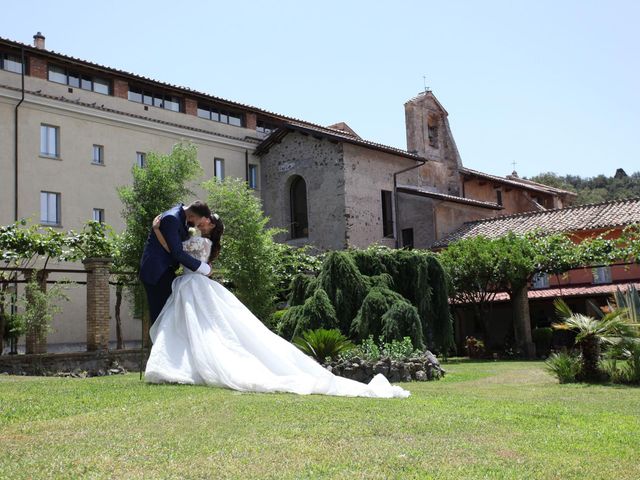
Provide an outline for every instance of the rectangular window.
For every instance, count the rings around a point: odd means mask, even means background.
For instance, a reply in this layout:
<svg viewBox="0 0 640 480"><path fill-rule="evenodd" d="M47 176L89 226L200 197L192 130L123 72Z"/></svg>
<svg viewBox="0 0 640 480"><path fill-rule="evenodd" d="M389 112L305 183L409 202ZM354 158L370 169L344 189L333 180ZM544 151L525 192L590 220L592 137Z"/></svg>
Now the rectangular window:
<svg viewBox="0 0 640 480"><path fill-rule="evenodd" d="M93 221L104 223L105 219L104 210L105 209L95 208L93 210Z"/></svg>
<svg viewBox="0 0 640 480"><path fill-rule="evenodd" d="M41 204L40 223L47 225L61 225L60 211L61 213L60 204L60 193L41 191Z"/></svg>
<svg viewBox="0 0 640 480"><path fill-rule="evenodd" d="M501 206L503 205L502 192L501 190L496 190L496 200L497 204Z"/></svg>
<svg viewBox="0 0 640 480"><path fill-rule="evenodd" d="M59 127L49 125L41 124L40 154L44 156L59 158L60 154L59 147Z"/></svg>
<svg viewBox="0 0 640 480"><path fill-rule="evenodd" d="M0 69L1 69L16 73L22 73L22 62L20 57L14 55L6 54L0 54Z"/></svg>
<svg viewBox="0 0 640 480"><path fill-rule="evenodd" d="M244 116L239 113L225 110L205 104L199 103L198 105L197 114L199 117L211 120L236 126L244 126Z"/></svg>
<svg viewBox="0 0 640 480"><path fill-rule="evenodd" d="M110 91L110 82L107 80L99 78L94 78L93 85L93 91L97 93L106 94L104 95L109 95Z"/></svg>
<svg viewBox="0 0 640 480"><path fill-rule="evenodd" d="M382 211L383 233L383 237L393 237L393 223L392 200L392 192L388 191L382 190L381 195Z"/></svg>
<svg viewBox="0 0 640 480"><path fill-rule="evenodd" d="M136 165L141 168L144 168L146 165L146 153L142 152L136 152Z"/></svg>
<svg viewBox="0 0 640 480"><path fill-rule="evenodd" d="M63 67L55 65L48 65L48 80L54 82L67 85L74 87L107 95L110 95L111 91L111 85L109 80L103 78L90 76L91 75L82 75L77 72L69 70Z"/></svg>
<svg viewBox="0 0 640 480"><path fill-rule="evenodd" d="M181 98L160 92L155 92L141 89L141 88L130 86L128 92L128 99L135 102L153 106L177 112L183 112Z"/></svg>
<svg viewBox="0 0 640 480"><path fill-rule="evenodd" d="M92 163L100 165L104 165L104 147L101 145L93 145L93 152Z"/></svg>
<svg viewBox="0 0 640 480"><path fill-rule="evenodd" d="M274 125L269 123L261 120L258 120L256 126L256 131L262 133L269 134L278 128Z"/></svg>
<svg viewBox="0 0 640 480"><path fill-rule="evenodd" d="M220 158L215 158L214 161L214 176L220 180L224 179L224 159Z"/></svg>
<svg viewBox="0 0 640 480"><path fill-rule="evenodd" d="M535 289L539 289L548 288L549 286L549 278L548 274L544 273L538 273L533 276L532 281L532 288Z"/></svg>
<svg viewBox="0 0 640 480"><path fill-rule="evenodd" d="M413 249L414 245L414 237L413 228L405 228L407 229L402 229L402 244L403 248L412 249Z"/></svg>
<svg viewBox="0 0 640 480"><path fill-rule="evenodd" d="M68 79L66 71L64 68L50 65L48 69L48 80L54 82L64 84L68 84Z"/></svg>
<svg viewBox="0 0 640 480"><path fill-rule="evenodd" d="M248 179L248 181L249 187L253 189L257 189L258 182L257 178L258 170L258 166L254 164L249 164Z"/></svg>
<svg viewBox="0 0 640 480"><path fill-rule="evenodd" d="M610 266L603 266L597 267L592 269L593 280L593 284L607 284L612 282L611 271Z"/></svg>

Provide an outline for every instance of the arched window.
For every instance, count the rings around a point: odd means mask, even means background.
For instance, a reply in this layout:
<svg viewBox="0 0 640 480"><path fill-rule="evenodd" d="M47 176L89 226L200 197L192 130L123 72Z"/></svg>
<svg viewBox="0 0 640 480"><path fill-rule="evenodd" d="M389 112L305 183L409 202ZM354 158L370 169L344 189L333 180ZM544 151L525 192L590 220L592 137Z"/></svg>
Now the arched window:
<svg viewBox="0 0 640 480"><path fill-rule="evenodd" d="M291 219L291 238L299 238L308 237L307 195L306 192L306 183L301 176L295 176L290 185L290 197Z"/></svg>

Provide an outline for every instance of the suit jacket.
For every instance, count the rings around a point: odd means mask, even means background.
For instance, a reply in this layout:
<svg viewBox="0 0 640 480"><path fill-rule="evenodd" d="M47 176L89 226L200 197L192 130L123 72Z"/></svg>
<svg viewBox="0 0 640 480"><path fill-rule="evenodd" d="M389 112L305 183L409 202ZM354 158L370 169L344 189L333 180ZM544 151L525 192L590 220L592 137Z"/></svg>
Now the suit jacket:
<svg viewBox="0 0 640 480"><path fill-rule="evenodd" d="M182 204L178 204L162 214L160 229L171 251L167 253L158 240L152 228L145 244L140 267L140 277L143 282L154 286L163 274L169 269L177 270L179 263L193 271L198 269L201 262L183 251L182 242L188 238L188 232L186 224L186 217Z"/></svg>

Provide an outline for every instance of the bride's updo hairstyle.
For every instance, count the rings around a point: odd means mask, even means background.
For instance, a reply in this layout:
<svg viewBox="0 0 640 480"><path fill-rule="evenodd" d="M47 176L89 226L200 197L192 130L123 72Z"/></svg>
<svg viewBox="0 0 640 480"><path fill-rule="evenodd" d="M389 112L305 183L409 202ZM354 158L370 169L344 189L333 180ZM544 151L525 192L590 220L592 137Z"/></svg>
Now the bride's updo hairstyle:
<svg viewBox="0 0 640 480"><path fill-rule="evenodd" d="M218 257L221 249L221 238L224 232L224 225L221 219L217 214L214 213L208 216L211 222L215 227L212 231L207 234L202 236L210 239L212 243L211 250L208 261L210 263Z"/></svg>

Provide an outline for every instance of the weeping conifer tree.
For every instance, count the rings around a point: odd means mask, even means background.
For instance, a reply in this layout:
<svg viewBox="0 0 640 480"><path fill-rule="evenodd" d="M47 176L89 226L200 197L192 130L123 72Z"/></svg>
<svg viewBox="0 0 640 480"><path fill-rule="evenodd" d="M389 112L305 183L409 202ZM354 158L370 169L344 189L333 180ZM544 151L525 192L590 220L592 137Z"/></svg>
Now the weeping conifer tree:
<svg viewBox="0 0 640 480"><path fill-rule="evenodd" d="M290 307L284 315L278 333L285 338L291 339L300 336L307 330L313 330L321 328L326 329L331 329L336 328L338 323L335 310L326 293L322 288L316 288L313 294L305 300L304 304Z"/></svg>
<svg viewBox="0 0 640 480"><path fill-rule="evenodd" d="M301 274L297 274L292 280L290 289L291 293L289 299L289 306L296 306L303 305L307 296L307 291L309 286L313 279L309 275Z"/></svg>
<svg viewBox="0 0 640 480"><path fill-rule="evenodd" d="M407 301L400 301L393 304L389 309L382 317L382 336L387 343L393 340L401 340L406 336L410 337L414 348L419 349L424 349L422 323L416 308Z"/></svg>
<svg viewBox="0 0 640 480"><path fill-rule="evenodd" d="M355 317L366 294L367 282L365 278L359 271L354 261L348 253L343 251L335 251L328 254L323 264L321 272L317 280L318 288L323 288L334 307L339 327L342 332L349 332L353 318Z"/></svg>
<svg viewBox="0 0 640 480"><path fill-rule="evenodd" d="M429 322L422 325L427 327L424 331L425 339L430 346L432 345L442 354L446 356L449 350L454 347L453 330L453 324L449 306L447 289L448 281L446 274L441 264L433 255L428 257L428 265L430 282L433 286L430 307L430 311L428 316Z"/></svg>
<svg viewBox="0 0 640 480"><path fill-rule="evenodd" d="M326 293L326 298L334 309L337 325L343 333L361 340L372 334L375 338L401 339L408 335L417 348L424 344L445 354L453 344L452 321L449 311L447 283L445 274L434 254L416 250L395 250L382 247L371 247L364 250L353 250L332 252L328 254L317 278L299 276L293 279L290 311L282 319L280 334L291 339L294 331L319 322L302 319L306 315L319 318L318 311L325 312L324 317L330 317L328 308L316 295L314 311L306 303L319 289ZM322 328L331 328L330 321L324 320Z"/></svg>
<svg viewBox="0 0 640 480"><path fill-rule="evenodd" d="M368 293L351 325L351 335L359 340L363 340L367 338L371 335L376 339L382 335L382 319L393 304L407 301L401 295L387 288L381 287L374 287Z"/></svg>

